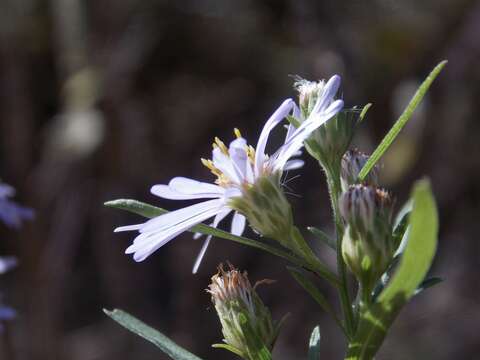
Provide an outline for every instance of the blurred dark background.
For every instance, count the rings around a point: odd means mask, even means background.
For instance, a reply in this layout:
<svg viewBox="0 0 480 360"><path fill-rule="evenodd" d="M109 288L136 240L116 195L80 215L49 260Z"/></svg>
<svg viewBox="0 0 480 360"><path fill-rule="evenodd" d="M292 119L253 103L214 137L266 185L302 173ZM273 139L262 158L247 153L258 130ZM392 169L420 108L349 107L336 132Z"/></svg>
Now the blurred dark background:
<svg viewBox="0 0 480 360"><path fill-rule="evenodd" d="M332 322L286 273L284 261L221 239L214 240L198 275L191 275L191 267L201 244L185 233L139 265L122 253L134 237L134 233L112 234L113 227L140 222L141 218L102 207L104 201L117 198L135 198L174 210L182 204L161 200L149 194L150 186L180 175L207 181L213 179L198 159L209 155L211 141L216 134L229 142L235 126L254 144L264 121L285 98L296 96L289 74L317 80L338 73L343 76L342 94L348 106L374 103L354 142L362 150L371 152L395 120L422 79L442 58L450 61L410 123L383 160L383 184L396 193L398 207L407 199L413 181L425 175L431 177L441 216L440 247L432 272L447 280L414 300L399 316L377 359L476 359L480 350L480 292L477 286L480 251L477 237L480 171L480 127L475 110L480 93L480 2L471 0L381 1L206 1L1 0L0 11L0 177L18 189L18 201L37 210L37 218L18 233L1 228L0 254L15 254L20 260L19 268L0 279L6 302L19 310L19 319L10 323L1 343L1 358L25 360L167 359L160 351L106 319L101 309L117 307L128 311L171 336L176 341L205 359L231 359L231 354L209 347L222 337L208 294L204 291L219 262L227 260L248 271L253 281L269 277L279 282L259 289L275 318L291 313L277 343L276 359L305 359L309 332L319 322L322 329L322 353L325 359L343 358L342 336ZM301 176L288 184L300 197L292 197L299 225L315 225L332 232L324 177L315 162L309 159ZM326 248L317 249L327 263L334 264L333 254ZM332 301L337 301L336 295L320 284Z"/></svg>

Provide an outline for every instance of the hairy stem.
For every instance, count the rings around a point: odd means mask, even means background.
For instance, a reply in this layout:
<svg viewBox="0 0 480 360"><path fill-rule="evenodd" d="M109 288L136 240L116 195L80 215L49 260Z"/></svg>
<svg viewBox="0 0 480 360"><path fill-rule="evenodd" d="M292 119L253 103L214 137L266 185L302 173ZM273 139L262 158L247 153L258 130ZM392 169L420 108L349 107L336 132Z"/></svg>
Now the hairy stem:
<svg viewBox="0 0 480 360"><path fill-rule="evenodd" d="M349 337L353 337L355 327L354 323L354 319L347 281L346 267L341 252L341 248L344 228L339 216L338 207L338 199L341 187L340 184L340 178L338 172L328 169L326 171L327 183L332 207L335 225L337 241L336 240L337 249L337 268L340 281L340 285L338 288L345 325ZM339 166L331 168L339 168Z"/></svg>

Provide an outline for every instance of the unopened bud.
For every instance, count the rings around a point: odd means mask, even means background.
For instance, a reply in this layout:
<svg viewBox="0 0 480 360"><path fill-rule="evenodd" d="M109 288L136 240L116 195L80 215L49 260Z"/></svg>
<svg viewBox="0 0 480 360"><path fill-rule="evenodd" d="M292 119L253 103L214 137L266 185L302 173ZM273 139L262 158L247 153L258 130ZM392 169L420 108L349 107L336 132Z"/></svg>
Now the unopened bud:
<svg viewBox="0 0 480 360"><path fill-rule="evenodd" d="M255 286L252 287L246 272L241 272L230 265L230 269L226 272L221 264L218 273L212 277L211 282L207 291L211 294L212 300L221 323L225 343L235 351L235 353L245 359L257 359L263 348L272 351L278 332L278 326L273 323L270 312L260 299L255 290Z"/></svg>
<svg viewBox="0 0 480 360"><path fill-rule="evenodd" d="M361 170L370 157L366 154L357 150L349 150L342 157L340 174L342 190L346 192L351 185L358 183L358 176ZM374 166L369 173L363 183L374 186L378 186L378 167Z"/></svg>
<svg viewBox="0 0 480 360"><path fill-rule="evenodd" d="M342 245L342 253L344 260L352 272L360 282L366 291L371 291L376 282L390 264L395 250L392 232L392 208L393 203L389 193L379 188L357 184L349 187L347 191L342 194L339 201L339 210L346 224Z"/></svg>

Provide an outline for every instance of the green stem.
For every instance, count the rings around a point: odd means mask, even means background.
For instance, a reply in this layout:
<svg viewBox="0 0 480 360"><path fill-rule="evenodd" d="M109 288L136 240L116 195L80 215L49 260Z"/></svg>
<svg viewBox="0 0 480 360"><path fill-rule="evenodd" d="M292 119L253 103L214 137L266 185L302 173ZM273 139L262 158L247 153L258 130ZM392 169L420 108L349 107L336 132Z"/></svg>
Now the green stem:
<svg viewBox="0 0 480 360"><path fill-rule="evenodd" d="M341 187L339 174L329 168L326 173L328 189L330 197L333 213L336 231L337 241L336 240L337 248L337 268L340 280L340 285L338 288L342 310L345 321L345 327L350 338L353 337L355 328L354 319L348 287L346 268L345 263L342 256L341 249L343 234L343 225L339 216L338 207L338 195L339 197ZM333 168L340 168L339 167L331 167Z"/></svg>

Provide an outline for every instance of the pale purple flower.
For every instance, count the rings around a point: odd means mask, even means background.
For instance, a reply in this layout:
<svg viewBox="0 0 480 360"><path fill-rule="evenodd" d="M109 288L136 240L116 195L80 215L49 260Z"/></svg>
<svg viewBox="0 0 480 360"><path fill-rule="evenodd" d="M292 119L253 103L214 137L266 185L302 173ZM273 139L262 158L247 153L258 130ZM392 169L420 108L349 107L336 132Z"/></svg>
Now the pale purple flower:
<svg viewBox="0 0 480 360"><path fill-rule="evenodd" d="M9 185L4 183L0 183L0 220L4 222L5 225L12 228L19 228L21 225L23 220L29 220L33 219L34 215L34 211L31 209L20 205L9 199L15 195L15 189Z"/></svg>
<svg viewBox="0 0 480 360"><path fill-rule="evenodd" d="M16 257L12 256L0 256L0 274L3 274L7 272L13 268L17 266L18 262Z"/></svg>
<svg viewBox="0 0 480 360"><path fill-rule="evenodd" d="M4 328L3 322L11 320L16 316L16 311L12 308L3 304L2 301L2 296L0 293L0 333ZM4 274L17 265L17 259L12 256L5 256L0 258L0 274Z"/></svg>
<svg viewBox="0 0 480 360"><path fill-rule="evenodd" d="M229 207L229 200L242 195L242 189L246 186L253 186L258 178L275 173L298 168L303 165L303 161L298 159L290 159L298 154L304 142L312 132L339 112L343 106L343 100L334 100L341 78L335 75L325 84L325 90L319 98L311 115L297 128L291 125L288 128L284 144L270 156L266 154L266 147L270 132L290 114L295 116L298 112L298 108L292 99L285 100L266 122L260 135L256 148L249 146L238 130L235 130L236 139L231 142L228 148L219 138L215 139L211 160L202 159L203 164L208 167L217 178L215 184L202 182L182 177L175 177L166 185L155 185L150 189L153 194L166 199L177 200L210 199L154 218L144 223L116 228L114 232L138 230L139 234L134 240L133 244L127 248L126 254L133 253L134 261L142 261L151 254L177 236L203 221L213 218L211 226L216 227L229 213L234 212L230 230L233 235L241 235L245 228L246 220L244 216ZM211 239L208 235L193 266L193 273L197 271Z"/></svg>
<svg viewBox="0 0 480 360"><path fill-rule="evenodd" d="M12 308L8 306L4 305L0 302L0 331L1 333L4 329L4 322L7 321L13 320L16 316L16 311Z"/></svg>

